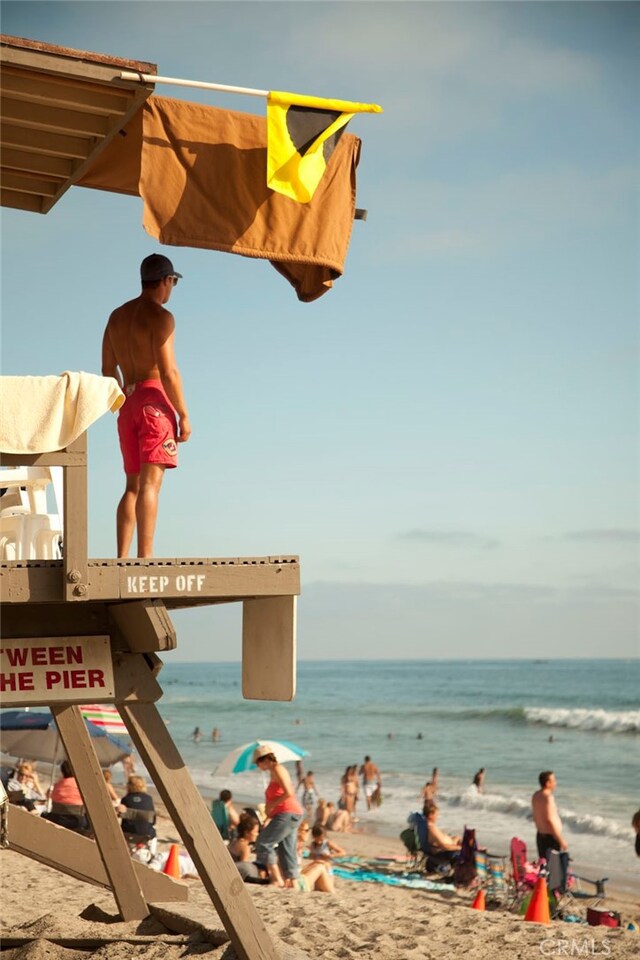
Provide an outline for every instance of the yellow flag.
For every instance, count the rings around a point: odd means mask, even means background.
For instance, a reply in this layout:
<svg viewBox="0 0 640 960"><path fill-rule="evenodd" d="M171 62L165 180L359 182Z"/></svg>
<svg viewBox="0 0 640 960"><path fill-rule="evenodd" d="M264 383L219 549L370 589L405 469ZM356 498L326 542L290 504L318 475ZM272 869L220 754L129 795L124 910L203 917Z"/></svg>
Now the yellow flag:
<svg viewBox="0 0 640 960"><path fill-rule="evenodd" d="M267 99L267 185L275 191L303 203L310 201L319 183L331 155L345 127L356 113L381 113L383 108L375 104L367 104L336 100L330 100L282 92L270 92Z"/></svg>

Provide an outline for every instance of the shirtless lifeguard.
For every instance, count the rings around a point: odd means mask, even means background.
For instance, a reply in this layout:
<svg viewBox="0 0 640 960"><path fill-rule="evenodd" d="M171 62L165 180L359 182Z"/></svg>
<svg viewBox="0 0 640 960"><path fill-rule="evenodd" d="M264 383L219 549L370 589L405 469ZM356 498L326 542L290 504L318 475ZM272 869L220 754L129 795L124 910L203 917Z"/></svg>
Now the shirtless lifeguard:
<svg viewBox="0 0 640 960"><path fill-rule="evenodd" d="M117 549L119 559L128 556L134 531L137 527L137 557L152 557L159 493L165 469L177 467L177 444L189 440L191 429L174 350L175 319L165 307L180 276L167 257L154 253L143 260L140 269L142 291L139 296L114 310L107 323L102 343L102 375L116 378L127 397L118 417L118 430L126 477L126 487L117 509Z"/></svg>
<svg viewBox="0 0 640 960"><path fill-rule="evenodd" d="M547 851L551 849L563 851L568 849L568 845L562 834L562 825L553 793L557 783L555 775L552 771L545 771L539 774L540 789L535 792L532 797L532 813L537 832L536 839L539 858L546 857Z"/></svg>

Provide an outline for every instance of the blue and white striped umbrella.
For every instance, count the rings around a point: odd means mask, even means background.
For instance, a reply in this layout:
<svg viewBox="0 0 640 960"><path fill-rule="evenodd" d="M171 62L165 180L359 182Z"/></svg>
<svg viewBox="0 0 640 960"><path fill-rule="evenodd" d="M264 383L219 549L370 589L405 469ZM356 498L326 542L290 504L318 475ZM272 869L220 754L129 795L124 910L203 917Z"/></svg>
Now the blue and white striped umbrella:
<svg viewBox="0 0 640 960"><path fill-rule="evenodd" d="M12 757L45 762L54 764L66 756L54 719L50 711L46 710L33 711L27 710L6 710L0 713L0 751ZM101 766L106 767L116 763L132 751L128 743L108 733L103 729L85 718L85 723Z"/></svg>
<svg viewBox="0 0 640 960"><path fill-rule="evenodd" d="M253 760L254 751L259 747L268 747L280 763L295 761L309 755L308 751L292 743L285 741L263 740L256 740L239 747L227 754L215 770L215 775L246 772L257 768Z"/></svg>

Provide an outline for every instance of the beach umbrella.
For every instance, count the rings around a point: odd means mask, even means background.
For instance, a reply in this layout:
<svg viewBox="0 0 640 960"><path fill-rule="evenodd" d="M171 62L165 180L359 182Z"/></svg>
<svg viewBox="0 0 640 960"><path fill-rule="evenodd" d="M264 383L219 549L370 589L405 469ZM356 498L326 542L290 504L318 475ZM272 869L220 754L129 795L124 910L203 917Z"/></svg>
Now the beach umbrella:
<svg viewBox="0 0 640 960"><path fill-rule="evenodd" d="M45 762L54 764L65 755L54 719L50 711L8 710L0 714L0 751L12 757ZM121 760L131 752L130 744L110 734L96 724L84 719L101 767L111 766Z"/></svg>
<svg viewBox="0 0 640 960"><path fill-rule="evenodd" d="M231 773L235 774L257 769L256 765L253 761L253 754L257 747L268 747L280 763L295 761L309 755L308 751L296 745L286 741L266 740L255 740L238 747L225 756L215 771L215 775Z"/></svg>
<svg viewBox="0 0 640 960"><path fill-rule="evenodd" d="M84 718L97 726L102 728L106 732L117 737L128 738L128 731L116 707L103 704L92 704L79 707Z"/></svg>

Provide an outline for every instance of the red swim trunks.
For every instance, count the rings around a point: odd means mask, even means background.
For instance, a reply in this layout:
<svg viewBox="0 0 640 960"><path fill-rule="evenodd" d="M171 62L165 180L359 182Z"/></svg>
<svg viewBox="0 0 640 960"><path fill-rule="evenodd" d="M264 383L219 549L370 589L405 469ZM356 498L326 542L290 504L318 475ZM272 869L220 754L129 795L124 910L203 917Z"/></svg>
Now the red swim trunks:
<svg viewBox="0 0 640 960"><path fill-rule="evenodd" d="M128 397L120 410L118 418L118 430L125 474L138 474L142 463L157 464L169 468L177 467L177 424L175 412L165 393L160 380L145 380L125 388Z"/></svg>

